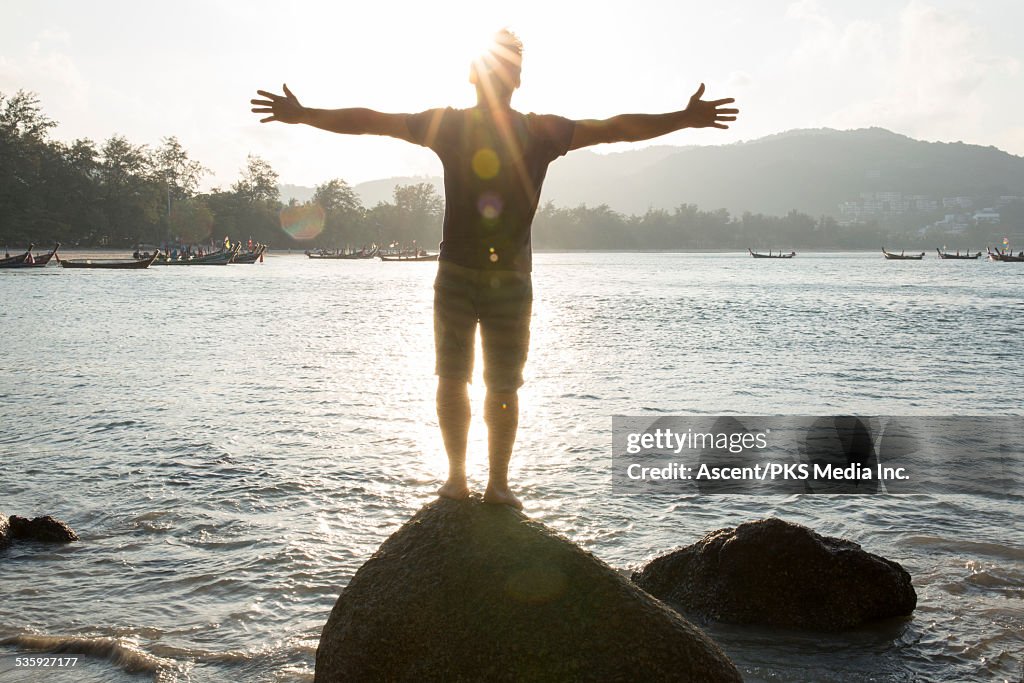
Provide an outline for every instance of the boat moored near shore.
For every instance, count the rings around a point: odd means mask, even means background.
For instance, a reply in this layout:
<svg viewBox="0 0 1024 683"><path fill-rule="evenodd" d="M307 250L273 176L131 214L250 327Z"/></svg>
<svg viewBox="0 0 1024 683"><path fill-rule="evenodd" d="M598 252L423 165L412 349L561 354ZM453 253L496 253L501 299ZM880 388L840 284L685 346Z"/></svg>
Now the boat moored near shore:
<svg viewBox="0 0 1024 683"><path fill-rule="evenodd" d="M29 249L23 253L12 257L8 256L0 260L0 268L12 269L29 268L41 268L47 266L51 259L55 257L61 244L57 242L49 253L33 255L32 252L34 245L30 245Z"/></svg>
<svg viewBox="0 0 1024 683"><path fill-rule="evenodd" d="M234 255L234 259L229 263L234 264L252 264L258 261L263 262L263 256L267 248L267 244L257 244L253 249L245 252L240 251Z"/></svg>
<svg viewBox="0 0 1024 683"><path fill-rule="evenodd" d="M968 252L961 255L958 249L955 254L944 251L937 248L936 251L940 259L949 260L977 260L981 255L981 251L974 253Z"/></svg>
<svg viewBox="0 0 1024 683"><path fill-rule="evenodd" d="M1008 251L993 250L989 247L988 252L988 260L996 262L1024 262L1024 251L1022 251L1016 255Z"/></svg>
<svg viewBox="0 0 1024 683"><path fill-rule="evenodd" d="M922 260L926 252L922 252L918 254L907 254L903 251L898 254L886 251L883 246L882 252L886 260Z"/></svg>
<svg viewBox="0 0 1024 683"><path fill-rule="evenodd" d="M749 254L754 258L762 258L789 259L795 257L796 253L795 251L784 253L780 250L778 254L773 254L771 250L766 254L756 252L748 248Z"/></svg>
<svg viewBox="0 0 1024 683"><path fill-rule="evenodd" d="M311 251L307 250L305 254L309 259L324 260L354 260L371 259L378 255L379 249L375 246L361 249L357 251L331 250L320 249L316 251Z"/></svg>
<svg viewBox="0 0 1024 683"><path fill-rule="evenodd" d="M31 250L34 248L35 244L30 244L26 252L14 256L6 255L4 259L0 259L0 268L8 268L21 267L31 255Z"/></svg>
<svg viewBox="0 0 1024 683"><path fill-rule="evenodd" d="M164 266L219 265L226 265L231 263L240 249L241 244L237 243L228 248L224 249L202 256L198 256L187 258L172 259L166 256L159 258L152 262L153 265Z"/></svg>
<svg viewBox="0 0 1024 683"><path fill-rule="evenodd" d="M60 265L64 268L111 269L136 270L145 269L153 264L160 252L157 250L146 259L64 259L60 260Z"/></svg>
<svg viewBox="0 0 1024 683"><path fill-rule="evenodd" d="M382 261L393 262L391 261L424 262L437 261L440 254L429 254L424 252L419 254L405 254L389 256L381 255L379 256Z"/></svg>

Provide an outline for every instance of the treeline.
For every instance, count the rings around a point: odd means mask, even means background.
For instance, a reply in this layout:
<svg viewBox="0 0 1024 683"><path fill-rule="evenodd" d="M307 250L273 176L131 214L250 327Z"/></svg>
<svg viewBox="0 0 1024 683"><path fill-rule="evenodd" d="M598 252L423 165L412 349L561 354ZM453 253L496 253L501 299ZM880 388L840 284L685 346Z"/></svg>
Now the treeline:
<svg viewBox="0 0 1024 683"><path fill-rule="evenodd" d="M725 210L704 211L693 205L682 205L671 211L651 210L641 216L628 216L615 212L607 206L592 208L582 206L571 209L559 208L549 203L539 209L535 222L534 243L538 248L570 249L583 247L600 250L663 249L667 250L816 248L853 249L881 244L882 232L877 223L841 227L832 217L824 216L817 218L795 211L781 217L747 213L737 218Z"/></svg>
<svg viewBox="0 0 1024 683"><path fill-rule="evenodd" d="M435 244L439 241L443 201L428 183L396 188L393 203L383 202L367 210L351 187L340 178L320 185L310 206L286 205L279 200L278 175L267 161L251 154L237 181L228 188L199 193L200 182L211 172L191 157L175 137L164 138L158 147L137 145L118 135L99 144L86 138L67 143L49 137L56 123L45 115L35 94L20 91L10 97L0 92L0 243L19 247L31 242L41 246L57 240L68 246L128 247L137 243L218 243L225 237L266 243L279 248L307 248L312 245L344 246L395 241Z"/></svg>
<svg viewBox="0 0 1024 683"><path fill-rule="evenodd" d="M49 137L56 123L46 116L34 94L21 91L9 97L0 92L0 241L12 247L58 241L70 246L128 247L136 243L219 242L224 236L267 243L276 248L334 248L396 243L431 248L440 241L443 200L429 183L396 186L392 201L365 208L353 188L339 178L318 186L309 204L281 203L277 174L267 161L251 154L237 181L228 188L199 193L200 182L210 172L170 136L155 147L134 144L117 135L100 144L84 138L67 144ZM820 249L932 248L942 246L977 249L998 242L1000 226L977 225L962 234L923 233L914 225L884 228L875 222L842 225L830 216L814 217L794 210L783 217L748 213L736 217L723 210L706 211L688 203L671 210L650 210L641 216L620 214L607 206L563 208L547 203L539 208L534 225L534 245L541 249Z"/></svg>
<svg viewBox="0 0 1024 683"><path fill-rule="evenodd" d="M999 224L980 223L968 226L961 232L952 232L933 227L921 228L921 221L885 226L876 221L842 224L829 215L816 217L794 210L783 216L746 213L736 217L723 209L707 211L686 203L672 210L649 210L641 216L621 214L604 205L597 207L560 208L548 203L541 207L534 222L534 246L541 249L650 250L693 250L798 249L841 250L878 249L884 246L896 249L931 249L947 246L951 249L983 249L987 245L998 246L1006 234L1016 244L1024 236L1016 226L1024 225L1024 204L1018 202L1002 208L1003 222Z"/></svg>

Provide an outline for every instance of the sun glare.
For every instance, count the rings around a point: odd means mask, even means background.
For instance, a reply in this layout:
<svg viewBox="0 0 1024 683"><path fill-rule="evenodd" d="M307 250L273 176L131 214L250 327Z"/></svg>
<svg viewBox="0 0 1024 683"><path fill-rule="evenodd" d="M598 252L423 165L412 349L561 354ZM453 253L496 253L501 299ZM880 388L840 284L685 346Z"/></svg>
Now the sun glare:
<svg viewBox="0 0 1024 683"><path fill-rule="evenodd" d="M458 74L455 87L458 91L450 93L453 98L464 99L473 93L467 82L471 65L485 63L490 60L484 58L495 54L496 45L494 39L496 33L506 25L493 17L478 15L464 15L445 27L437 39L436 69L446 74Z"/></svg>

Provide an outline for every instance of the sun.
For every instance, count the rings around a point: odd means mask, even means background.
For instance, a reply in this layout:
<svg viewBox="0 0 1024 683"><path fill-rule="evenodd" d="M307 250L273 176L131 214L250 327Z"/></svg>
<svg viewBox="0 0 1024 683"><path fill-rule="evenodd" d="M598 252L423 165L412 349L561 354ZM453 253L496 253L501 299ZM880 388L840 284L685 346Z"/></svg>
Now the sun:
<svg viewBox="0 0 1024 683"><path fill-rule="evenodd" d="M472 89L468 87L468 80L471 64L494 52L495 44L494 35L507 25L494 17L482 13L472 14L467 13L455 18L452 23L445 26L436 37L437 45L437 52L434 58L438 72L446 74L446 80L453 83L453 92L448 94L464 99L472 94ZM451 74L458 74L452 79Z"/></svg>
<svg viewBox="0 0 1024 683"><path fill-rule="evenodd" d="M444 35L439 37L444 44L443 52L451 59L458 59L466 64L488 52L494 46L494 34L505 26L494 18L480 14L476 15L464 15L461 19L457 19L445 29Z"/></svg>

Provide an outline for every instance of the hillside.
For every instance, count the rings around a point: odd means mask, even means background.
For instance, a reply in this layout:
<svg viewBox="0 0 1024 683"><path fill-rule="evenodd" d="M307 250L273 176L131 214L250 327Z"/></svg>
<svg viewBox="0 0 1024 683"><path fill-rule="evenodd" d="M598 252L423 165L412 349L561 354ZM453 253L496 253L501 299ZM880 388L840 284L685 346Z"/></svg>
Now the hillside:
<svg viewBox="0 0 1024 683"><path fill-rule="evenodd" d="M613 209L628 214L641 214L649 208L671 208L687 202L705 208L726 208L735 215L747 211L781 216L794 208L814 215L838 215L838 203L858 198L861 192L896 192L925 195L940 199L945 196L1024 195L1024 159L991 147L964 144L923 142L879 128L844 131L825 129L796 130L736 144L699 147L658 146L604 155L585 149L570 154L551 165L542 199L565 207L607 204ZM431 181L441 191L440 177L388 178L360 184L355 187L367 207L390 198L394 185Z"/></svg>
<svg viewBox="0 0 1024 683"><path fill-rule="evenodd" d="M722 146L684 148L632 174L616 174L614 162L589 153L552 167L549 199L566 204L604 202L625 213L642 213L649 206L668 209L681 203L693 203L705 208L725 207L735 214L746 210L777 215L796 209L813 214L837 215L839 202L856 198L863 192L897 192L935 197L966 195L1024 195L1024 160L994 148L958 143L931 143L915 140L879 128L849 131L821 130L793 131L748 142ZM613 177L584 185L578 183L575 165L586 165L590 175L599 175L599 163Z"/></svg>

